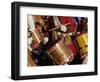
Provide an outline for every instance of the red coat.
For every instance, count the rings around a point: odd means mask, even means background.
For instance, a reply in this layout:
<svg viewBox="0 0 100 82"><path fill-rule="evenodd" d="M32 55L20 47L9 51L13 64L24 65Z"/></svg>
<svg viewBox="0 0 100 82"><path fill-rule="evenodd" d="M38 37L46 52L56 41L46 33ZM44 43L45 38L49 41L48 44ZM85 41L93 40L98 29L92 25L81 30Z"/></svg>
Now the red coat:
<svg viewBox="0 0 100 82"><path fill-rule="evenodd" d="M74 32L75 30L75 24L74 19L75 18L71 17L59 16L60 23L63 25L65 25L69 23L70 23L69 26L69 31L67 32Z"/></svg>

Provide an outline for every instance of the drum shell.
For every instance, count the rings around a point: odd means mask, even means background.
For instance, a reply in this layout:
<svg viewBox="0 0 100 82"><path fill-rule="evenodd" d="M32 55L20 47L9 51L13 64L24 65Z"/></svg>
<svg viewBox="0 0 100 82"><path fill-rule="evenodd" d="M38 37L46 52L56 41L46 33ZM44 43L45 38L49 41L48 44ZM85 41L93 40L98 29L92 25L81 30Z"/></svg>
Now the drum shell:
<svg viewBox="0 0 100 82"><path fill-rule="evenodd" d="M64 34L65 42L65 43L72 52L74 55L75 56L77 56L78 52L76 47L74 43L74 40L73 42L70 36L71 35L66 34L65 36Z"/></svg>
<svg viewBox="0 0 100 82"><path fill-rule="evenodd" d="M78 45L78 50L80 54L81 59L83 57L84 58L85 56L84 55L86 55L87 56L87 53L88 53L88 36L87 33L85 33L78 36L76 39L77 45ZM83 57L84 56L84 57Z"/></svg>
<svg viewBox="0 0 100 82"><path fill-rule="evenodd" d="M34 46L36 43L39 44L43 41L44 37L44 36L40 28L35 28L35 30L34 30L32 35L33 41L32 45Z"/></svg>
<svg viewBox="0 0 100 82"><path fill-rule="evenodd" d="M48 50L47 51L49 55L54 61L56 64L65 64L72 61L73 59L73 54L68 47L67 48L64 42L64 39L62 39L60 40L53 46Z"/></svg>

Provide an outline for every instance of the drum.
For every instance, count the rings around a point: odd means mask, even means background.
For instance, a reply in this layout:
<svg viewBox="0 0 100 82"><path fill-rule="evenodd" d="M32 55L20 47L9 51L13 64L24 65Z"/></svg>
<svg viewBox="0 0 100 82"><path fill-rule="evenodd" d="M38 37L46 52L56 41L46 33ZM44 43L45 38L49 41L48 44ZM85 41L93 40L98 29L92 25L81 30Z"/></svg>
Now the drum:
<svg viewBox="0 0 100 82"><path fill-rule="evenodd" d="M75 56L77 56L78 52L76 47L75 47L74 43L71 38L69 34L65 33L67 34L63 34L63 35L65 39L65 43L72 52L74 55Z"/></svg>
<svg viewBox="0 0 100 82"><path fill-rule="evenodd" d="M48 48L47 52L51 58L55 63L55 64L60 65L66 64L72 61L74 56L73 54L68 47L67 48L64 42L64 38L63 38L61 39L54 45L49 49Z"/></svg>
<svg viewBox="0 0 100 82"><path fill-rule="evenodd" d="M32 39L33 37L33 46L34 44L34 43L38 43L38 44L43 41L44 37L43 32L42 34L41 28L38 27L34 29L36 30L33 31Z"/></svg>
<svg viewBox="0 0 100 82"><path fill-rule="evenodd" d="M80 54L80 56L83 60L88 54L88 35L89 34L85 33L83 34L82 34L78 36L77 35L76 41L78 46L78 50Z"/></svg>

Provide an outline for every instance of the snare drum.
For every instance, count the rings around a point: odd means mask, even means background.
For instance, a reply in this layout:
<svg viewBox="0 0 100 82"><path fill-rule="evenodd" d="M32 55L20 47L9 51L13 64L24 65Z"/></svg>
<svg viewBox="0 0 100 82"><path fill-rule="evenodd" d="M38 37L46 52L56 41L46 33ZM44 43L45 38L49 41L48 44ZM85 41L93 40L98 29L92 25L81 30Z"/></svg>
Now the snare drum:
<svg viewBox="0 0 100 82"><path fill-rule="evenodd" d="M76 47L75 47L74 43L71 38L69 34L63 34L63 35L65 39L65 43L72 52L73 52L74 56L77 56L78 52Z"/></svg>
<svg viewBox="0 0 100 82"><path fill-rule="evenodd" d="M43 42L44 36L42 32L40 27L39 27L35 28L35 30L33 31L33 35L32 36L34 41L40 43L42 40Z"/></svg>
<svg viewBox="0 0 100 82"><path fill-rule="evenodd" d="M47 51L47 52L52 59L53 61L54 59L55 64L61 64L62 65L72 61L74 56L73 55L73 54L68 47L67 48L64 42L64 38L63 38L60 40L53 46L48 50Z"/></svg>
<svg viewBox="0 0 100 82"><path fill-rule="evenodd" d="M89 34L85 33L80 35L76 38L76 41L78 46L78 50L80 54L80 56L83 60L88 54L88 35Z"/></svg>

